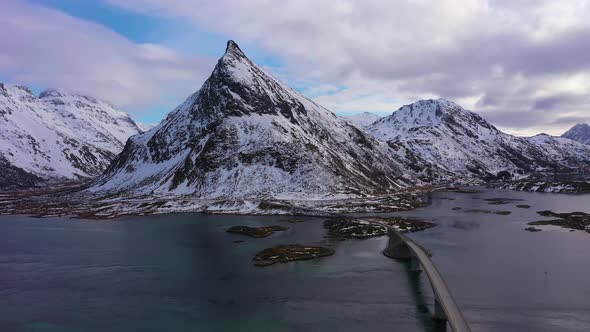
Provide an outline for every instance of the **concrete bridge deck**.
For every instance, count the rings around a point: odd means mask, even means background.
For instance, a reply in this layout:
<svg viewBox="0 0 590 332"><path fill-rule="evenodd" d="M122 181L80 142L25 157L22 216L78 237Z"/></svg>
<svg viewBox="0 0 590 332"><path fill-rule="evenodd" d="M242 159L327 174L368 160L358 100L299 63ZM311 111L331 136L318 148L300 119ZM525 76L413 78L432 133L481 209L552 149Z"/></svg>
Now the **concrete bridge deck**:
<svg viewBox="0 0 590 332"><path fill-rule="evenodd" d="M430 258L431 254L425 249L403 234L391 226L385 225L388 229L389 241L387 248L382 252L385 256L396 259L410 259L410 266L413 271L424 271L428 277L435 297L434 310L434 319L447 320L454 332L470 332L471 330L464 318L461 311L454 300L448 287L442 276L433 263Z"/></svg>

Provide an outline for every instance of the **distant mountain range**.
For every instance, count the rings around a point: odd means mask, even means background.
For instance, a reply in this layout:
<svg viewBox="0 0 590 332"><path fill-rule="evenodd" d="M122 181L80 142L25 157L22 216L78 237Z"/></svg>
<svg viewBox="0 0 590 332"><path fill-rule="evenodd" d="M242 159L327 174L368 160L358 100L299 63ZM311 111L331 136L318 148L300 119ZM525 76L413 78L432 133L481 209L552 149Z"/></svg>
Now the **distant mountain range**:
<svg viewBox="0 0 590 332"><path fill-rule="evenodd" d="M147 124L147 123L136 122L136 124L140 130L142 132L146 132L157 126L157 123L151 123Z"/></svg>
<svg viewBox="0 0 590 332"><path fill-rule="evenodd" d="M128 137L139 133L140 129L131 118L108 103L87 96L67 94L54 90L46 90L37 97L27 87L0 84L0 187L18 186L17 187L29 186L44 180L71 180L96 177L101 174L122 149Z"/></svg>
<svg viewBox="0 0 590 332"><path fill-rule="evenodd" d="M516 137L501 132L478 115L451 102L443 100L426 100L402 107L391 115L367 125L372 115L366 114L345 121L293 90L251 62L231 40L225 53L204 85L150 132L133 137L109 169L94 182L91 192L123 192L127 195L189 195L202 198L293 198L304 199L359 196L396 191L407 186L459 181L477 181L537 174L569 173L588 166L590 147L568 140L543 135L531 138Z"/></svg>
<svg viewBox="0 0 590 332"><path fill-rule="evenodd" d="M224 54L203 86L154 127L140 126L108 103L84 96L65 94L51 89L36 97L25 87L0 85L0 169L5 175L0 181L0 185L26 186L43 180L95 178L85 191L100 195L117 194L121 197L191 197L201 199L233 199L245 204L252 199L325 199L369 196L400 191L411 186L450 183L475 183L487 180L512 179L560 174L587 174L590 169L590 146L586 145L590 126L579 124L561 138L543 134L527 138L503 133L477 114L447 100L423 100L402 107L386 117L365 113L350 117L339 117L283 83L250 61L234 41L229 41Z"/></svg>
<svg viewBox="0 0 590 332"><path fill-rule="evenodd" d="M343 118L358 126L359 127L364 128L368 126L381 118L381 116L368 112L364 112L362 113L353 115L343 116Z"/></svg>
<svg viewBox="0 0 590 332"><path fill-rule="evenodd" d="M590 145L590 125L585 123L580 123L571 128L571 129L562 135L562 137L566 138L585 144Z"/></svg>
<svg viewBox="0 0 590 332"><path fill-rule="evenodd" d="M535 173L563 173L574 172L582 168L587 168L590 160L590 147L565 139L543 135L527 138L513 136L500 131L476 113L466 110L454 103L444 100L424 100L402 107L391 115L381 119L368 126L367 130L380 140L385 141L395 151L399 159L417 160L431 168L435 179L495 179L501 172L505 176L509 175L512 177Z"/></svg>

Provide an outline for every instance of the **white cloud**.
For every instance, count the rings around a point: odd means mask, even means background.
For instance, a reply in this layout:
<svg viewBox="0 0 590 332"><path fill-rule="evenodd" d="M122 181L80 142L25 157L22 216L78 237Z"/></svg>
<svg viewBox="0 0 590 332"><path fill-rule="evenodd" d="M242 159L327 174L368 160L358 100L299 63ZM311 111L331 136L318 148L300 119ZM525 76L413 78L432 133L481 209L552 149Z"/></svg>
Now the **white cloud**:
<svg viewBox="0 0 590 332"><path fill-rule="evenodd" d="M503 128L520 133L532 134L539 130L558 134L576 121L590 121L587 108L590 98L590 82L574 78L590 74L590 21L586 20L590 13L589 1L571 0L554 1L548 0L432 0L395 1L381 0L301 0L283 1L261 0L219 0L214 2L201 0L105 0L112 4L143 13L187 20L200 28L228 35L237 40L255 43L285 60L288 70L297 80L312 81L320 87L313 92L328 86L346 87L315 98L336 112L383 110L390 103L390 110L417 97L437 96L468 103L467 107L474 108ZM535 109L541 102L553 97L550 109Z"/></svg>
<svg viewBox="0 0 590 332"><path fill-rule="evenodd" d="M219 0L214 2L202 0L103 0L124 9L172 19L189 21L200 29L221 34L259 46L284 61L285 67L273 70L325 106L338 113L369 111L390 112L402 105L420 98L448 98L479 112L500 127L516 133L532 134L541 131L558 134L578 121L590 121L590 42L590 1L570 0L555 1L547 0L442 0L438 1L334 0ZM76 18L59 11L22 1L4 0L0 13L0 73L12 82L47 86L94 95L111 101L120 106L135 109L145 106L162 105L171 108L170 102L180 100L196 90L214 67L214 59L187 56L160 45L135 43L101 25Z"/></svg>
<svg viewBox="0 0 590 332"><path fill-rule="evenodd" d="M138 108L184 97L195 91L210 72L214 63L212 59L184 56L162 46L150 44L136 44L103 26L76 18L59 11L21 1L4 0L0 12L0 73L14 83L39 85L87 94L108 100L122 107Z"/></svg>

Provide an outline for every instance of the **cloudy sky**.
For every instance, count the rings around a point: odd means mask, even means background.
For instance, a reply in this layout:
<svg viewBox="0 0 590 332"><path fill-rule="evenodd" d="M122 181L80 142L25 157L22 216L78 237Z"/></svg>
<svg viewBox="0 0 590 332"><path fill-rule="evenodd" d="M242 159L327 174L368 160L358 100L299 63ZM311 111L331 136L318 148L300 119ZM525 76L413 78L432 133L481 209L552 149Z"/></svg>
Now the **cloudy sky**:
<svg viewBox="0 0 590 332"><path fill-rule="evenodd" d="M590 122L590 9L590 1L568 0L412 0L246 0L0 0L0 81L29 85L36 91L49 87L89 94L109 100L142 122L156 122L202 84L223 52L228 38L237 41L248 56L302 92L338 114L350 114L366 111L388 115L401 105L425 98L446 98L478 112L500 128L515 134L528 135L540 132L560 134L577 122Z"/></svg>

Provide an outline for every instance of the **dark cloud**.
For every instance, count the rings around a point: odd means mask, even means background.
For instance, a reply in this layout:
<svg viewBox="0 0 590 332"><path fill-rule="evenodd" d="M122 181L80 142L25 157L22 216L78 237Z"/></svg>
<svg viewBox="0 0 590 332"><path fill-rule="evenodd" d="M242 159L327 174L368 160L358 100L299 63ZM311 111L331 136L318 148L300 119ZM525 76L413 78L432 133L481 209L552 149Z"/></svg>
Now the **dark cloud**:
<svg viewBox="0 0 590 332"><path fill-rule="evenodd" d="M552 124L559 125L569 125L573 123L590 123L590 118L587 116L563 116L565 117L560 117L552 121Z"/></svg>
<svg viewBox="0 0 590 332"><path fill-rule="evenodd" d="M541 110L554 110L562 108L569 108L574 107L577 105L583 106L582 105L586 106L590 104L590 95L560 94L556 94L558 95L553 95L539 98L534 100L533 108Z"/></svg>

